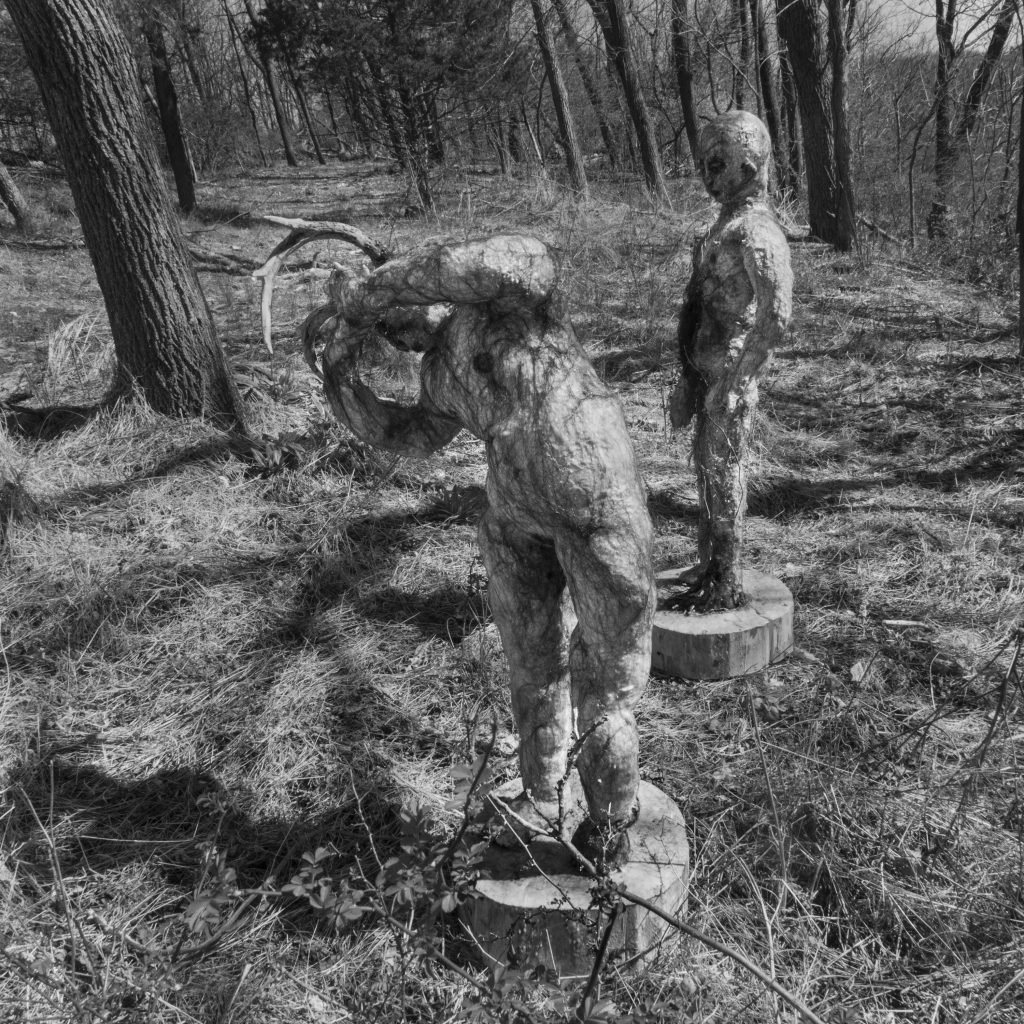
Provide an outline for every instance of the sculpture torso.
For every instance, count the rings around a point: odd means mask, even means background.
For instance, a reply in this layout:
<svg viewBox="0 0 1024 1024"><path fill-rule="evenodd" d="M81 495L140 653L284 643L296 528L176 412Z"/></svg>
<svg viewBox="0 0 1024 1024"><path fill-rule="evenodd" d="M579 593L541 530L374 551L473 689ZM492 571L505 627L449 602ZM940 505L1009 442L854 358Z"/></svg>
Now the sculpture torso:
<svg viewBox="0 0 1024 1024"><path fill-rule="evenodd" d="M443 328L443 341L424 356L421 373L424 398L439 412L456 419L487 445L489 499L496 512L508 511L546 535L553 519L578 530L599 519L609 499L635 506L643 496L620 406L597 376L567 322L552 321L545 308L513 313L498 312L485 303L457 307Z"/></svg>
<svg viewBox="0 0 1024 1024"><path fill-rule="evenodd" d="M749 202L737 210L725 211L695 247L693 260L694 272L702 313L699 327L693 340L691 360L707 379L718 379L724 371L730 348L758 342L758 338L747 338L757 316L757 296L745 261L767 251L776 260L788 252L784 235L773 213L763 203Z"/></svg>

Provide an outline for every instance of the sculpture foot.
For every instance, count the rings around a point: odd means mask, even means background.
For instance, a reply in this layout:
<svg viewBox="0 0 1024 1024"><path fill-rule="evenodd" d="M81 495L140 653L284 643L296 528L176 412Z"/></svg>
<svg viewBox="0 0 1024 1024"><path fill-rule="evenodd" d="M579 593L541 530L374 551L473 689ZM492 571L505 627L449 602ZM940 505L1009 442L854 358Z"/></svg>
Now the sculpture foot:
<svg viewBox="0 0 1024 1024"><path fill-rule="evenodd" d="M596 822L590 818L585 819L573 836L573 845L579 853L593 864L599 874L604 875L623 867L629 860L631 851L629 828L636 821L639 814L638 805L629 819L624 822Z"/></svg>
<svg viewBox="0 0 1024 1024"><path fill-rule="evenodd" d="M728 610L743 607L747 599L740 586L724 581L718 572L711 570L702 570L698 567L680 574L678 582L686 584L686 589L669 597L661 605L664 610L679 611L689 614L698 614Z"/></svg>
<svg viewBox="0 0 1024 1024"><path fill-rule="evenodd" d="M504 848L514 848L530 842L539 835L553 835L558 826L558 801L536 801L525 791L510 800L489 799L489 819L494 829L493 842Z"/></svg>

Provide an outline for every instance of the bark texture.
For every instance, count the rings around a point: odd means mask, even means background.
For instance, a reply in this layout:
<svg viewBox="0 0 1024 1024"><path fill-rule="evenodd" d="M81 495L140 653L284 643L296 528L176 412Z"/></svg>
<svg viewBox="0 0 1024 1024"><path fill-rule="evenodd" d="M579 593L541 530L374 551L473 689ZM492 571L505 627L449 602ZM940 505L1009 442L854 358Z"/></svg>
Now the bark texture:
<svg viewBox="0 0 1024 1024"><path fill-rule="evenodd" d="M460 244L433 246L387 262L363 279L335 273L329 286L330 302L315 318L335 317L342 326L323 354L325 388L335 411L366 442L407 453L434 451L464 426L486 444L488 508L479 527L481 550L489 574L492 609L508 660L514 712L521 737L520 758L525 791L513 806L538 831L549 832L559 815L559 783L565 777L575 709L581 743L578 766L590 816L577 835L587 854L610 866L628 853L627 828L635 816L638 780L638 742L633 709L648 679L654 598L651 562L652 527L620 404L599 379L576 340L558 292L556 263L544 243L526 236L506 235ZM379 401L356 379L354 335L375 329L399 347L424 350L419 404L409 408ZM428 307L425 316L408 307Z"/></svg>
<svg viewBox="0 0 1024 1024"><path fill-rule="evenodd" d="M8 0L7 6L24 45L30 68L38 81L106 305L121 375L139 386L152 407L169 414L205 414L229 425L242 424L241 402L220 347L175 215L170 208L150 137L139 129L145 122L132 53L118 27L98 0Z"/></svg>
<svg viewBox="0 0 1024 1024"><path fill-rule="evenodd" d="M689 590L673 601L673 606L702 612L733 608L743 604L741 565L743 523L746 506L746 458L749 434L757 402L757 377L783 337L791 314L793 280L786 237L769 205L767 192L771 145L767 129L753 114L731 111L703 128L699 146L701 175L710 194L723 204L718 219L697 245L679 327L682 374L670 405L673 426L685 426L695 419L693 452L697 475L699 511L697 567Z"/></svg>

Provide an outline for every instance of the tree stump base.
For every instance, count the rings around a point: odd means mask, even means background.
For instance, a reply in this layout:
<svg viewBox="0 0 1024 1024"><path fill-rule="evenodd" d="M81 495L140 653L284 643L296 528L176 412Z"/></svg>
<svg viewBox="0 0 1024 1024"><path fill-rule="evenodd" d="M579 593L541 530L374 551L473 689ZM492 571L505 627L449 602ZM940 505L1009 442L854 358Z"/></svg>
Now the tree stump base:
<svg viewBox="0 0 1024 1024"><path fill-rule="evenodd" d="M746 675L761 670L784 657L793 644L793 598L788 588L778 580L756 570L746 569L742 571L743 589L749 601L741 608L711 613L687 613L660 608L656 613L653 628L652 667L658 672L685 679L719 680ZM677 584L681 570L669 570L656 575L659 605L682 588Z"/></svg>
<svg viewBox="0 0 1024 1024"><path fill-rule="evenodd" d="M506 849L492 843L484 855L476 885L476 897L465 902L459 914L479 957L488 967L503 964L522 970L539 964L555 971L560 978L585 978L591 972L598 947L608 925L608 908L599 906L594 894L596 880L580 873L570 853L556 839L540 837L525 847ZM679 809L660 789L641 781L639 792L640 815L630 830L631 859L623 868L612 873L610 879L675 916L685 914L689 874L689 855L684 820ZM642 962L670 936L671 926L646 909L624 901L614 924L605 960ZM501 788L510 798L522 789L521 780Z"/></svg>

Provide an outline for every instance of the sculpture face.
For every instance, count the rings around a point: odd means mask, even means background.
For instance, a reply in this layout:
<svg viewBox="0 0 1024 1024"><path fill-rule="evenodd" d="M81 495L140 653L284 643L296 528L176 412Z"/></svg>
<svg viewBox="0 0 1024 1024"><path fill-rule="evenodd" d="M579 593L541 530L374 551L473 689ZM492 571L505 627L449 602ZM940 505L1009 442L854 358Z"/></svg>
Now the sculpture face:
<svg viewBox="0 0 1024 1024"><path fill-rule="evenodd" d="M766 195L771 151L770 138L764 125L756 116L744 111L733 111L718 118L703 128L699 136L698 168L705 186L711 197L725 205L748 197Z"/></svg>

